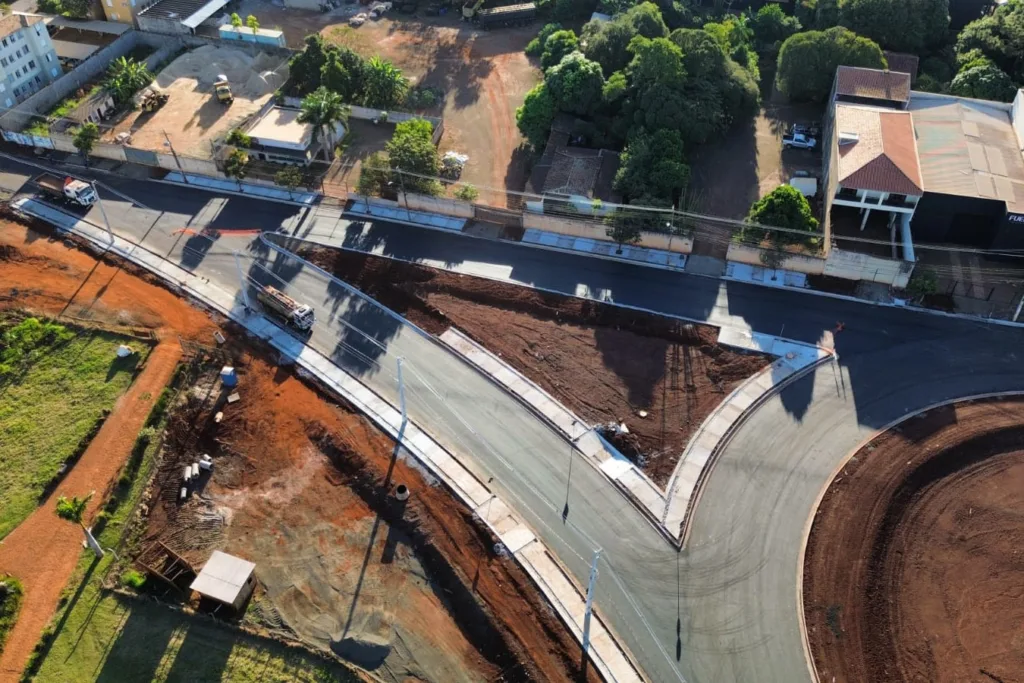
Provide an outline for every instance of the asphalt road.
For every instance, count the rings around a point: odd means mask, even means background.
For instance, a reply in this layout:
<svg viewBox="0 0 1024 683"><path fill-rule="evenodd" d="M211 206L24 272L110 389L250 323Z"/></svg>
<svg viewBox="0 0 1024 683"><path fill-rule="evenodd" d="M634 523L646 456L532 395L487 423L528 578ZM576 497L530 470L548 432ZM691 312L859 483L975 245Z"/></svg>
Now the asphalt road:
<svg viewBox="0 0 1024 683"><path fill-rule="evenodd" d="M410 417L463 456L511 502L583 584L592 548L604 549L596 604L654 681L808 681L799 626L797 571L803 535L815 500L837 463L868 434L911 410L945 399L988 391L1024 389L1024 373L1015 354L1021 333L1000 327L650 269L397 226L350 224L328 208L313 211L246 198L224 197L172 186L104 178L117 190L148 205L143 210L104 190L104 204L114 230L229 289L238 289L239 267L249 280L283 279L290 293L316 306L319 322L310 342L387 398L395 399L394 365L398 356L406 358ZM337 283L294 260L253 245L254 231L271 230L335 239L346 246L669 313L814 342L841 321L846 325L835 341L841 360L794 384L760 408L737 433L713 472L694 515L690 543L681 554L670 548L637 511L593 469L576 463L569 481L569 445L525 409L440 346ZM23 182L29 168L1 162L0 187ZM214 241L189 232L207 227L221 231ZM102 225L98 208L92 208L88 219ZM568 490L569 516L561 519Z"/></svg>

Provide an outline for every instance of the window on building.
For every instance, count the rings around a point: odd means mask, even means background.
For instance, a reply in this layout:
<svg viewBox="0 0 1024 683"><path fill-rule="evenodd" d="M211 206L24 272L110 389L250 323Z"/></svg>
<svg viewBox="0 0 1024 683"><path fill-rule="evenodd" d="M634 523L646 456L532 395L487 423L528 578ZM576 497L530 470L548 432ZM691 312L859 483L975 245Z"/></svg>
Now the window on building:
<svg viewBox="0 0 1024 683"><path fill-rule="evenodd" d="M10 98L6 98L5 103L6 107L9 108L11 107L13 103L11 99Z"/></svg>
<svg viewBox="0 0 1024 683"><path fill-rule="evenodd" d="M21 71L20 69L16 69L15 74L15 78L20 78L21 76Z"/></svg>
<svg viewBox="0 0 1024 683"><path fill-rule="evenodd" d="M114 21L118 21L119 19L119 17L117 13L111 13L111 19Z"/></svg>
<svg viewBox="0 0 1024 683"><path fill-rule="evenodd" d="M51 68L51 75L54 77L56 77L58 73L58 69L56 67L52 67L54 68Z"/></svg>
<svg viewBox="0 0 1024 683"><path fill-rule="evenodd" d="M112 0L106 0L106 3L108 7L113 7Z"/></svg>
<svg viewBox="0 0 1024 683"><path fill-rule="evenodd" d="M7 38L3 38L1 42L3 47L7 47L8 45L8 40Z"/></svg>
<svg viewBox="0 0 1024 683"><path fill-rule="evenodd" d="M7 58L0 58L0 66L6 67L8 62L7 63Z"/></svg>
<svg viewBox="0 0 1024 683"><path fill-rule="evenodd" d="M2 83L0 83L0 93L2 93L6 91L6 86Z"/></svg>
<svg viewBox="0 0 1024 683"><path fill-rule="evenodd" d="M35 69L36 67L36 63L34 60L30 60L28 63L28 67L31 69Z"/></svg>
<svg viewBox="0 0 1024 683"><path fill-rule="evenodd" d="M39 75L35 75L34 79L37 84L41 84L41 79Z"/></svg>
<svg viewBox="0 0 1024 683"><path fill-rule="evenodd" d="M52 54L47 52L46 57L47 62L52 62Z"/></svg>

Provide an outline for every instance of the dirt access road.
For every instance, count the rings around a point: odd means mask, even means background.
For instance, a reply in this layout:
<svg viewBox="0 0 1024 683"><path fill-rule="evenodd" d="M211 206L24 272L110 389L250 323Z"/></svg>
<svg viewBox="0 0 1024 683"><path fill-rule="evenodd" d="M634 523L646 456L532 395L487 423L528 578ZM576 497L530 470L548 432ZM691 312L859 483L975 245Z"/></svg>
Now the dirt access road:
<svg viewBox="0 0 1024 683"><path fill-rule="evenodd" d="M522 140L515 122L515 109L522 104L526 94L542 77L537 64L522 51L540 28L540 21L526 27L483 32L460 20L457 10L442 17L391 15L356 28L347 26L347 15L360 6L345 6L328 14L277 7L265 0L245 0L239 10L240 15L255 14L263 26L276 26L285 32L289 46L300 48L305 35L320 31L326 40L349 47L365 57L377 55L394 63L415 85L439 87L446 95L443 106L423 113L443 117L446 131L439 145L440 153L453 150L470 156L461 179L480 188L480 201L501 206L507 205L504 190L522 190L527 178L526 157L518 149ZM355 161L375 150L360 147L355 140ZM348 177L358 179L358 174L350 173ZM496 188L492 193L482 188Z"/></svg>
<svg viewBox="0 0 1024 683"><path fill-rule="evenodd" d="M911 419L871 442L839 473L823 499L812 528L804 564L805 617L815 664L821 681L927 681L935 683L974 681L1009 683L1024 680L1024 640L1019 627L1024 618L1021 587L1024 582L1024 444L1024 399L947 406Z"/></svg>
<svg viewBox="0 0 1024 683"><path fill-rule="evenodd" d="M103 426L66 478L29 518L8 535L0 547L0 573L10 573L22 581L25 591L22 610L0 657L0 681L18 681L30 654L54 612L59 597L76 566L81 550L82 533L74 524L63 521L54 514L55 500L61 495L84 495L96 490L85 517L90 520L102 502L101 494L114 482L156 398L171 377L181 352L176 335L201 336L212 332L213 325L206 316L160 288L96 260L90 255L49 240L21 225L3 221L0 225L0 307L25 308L49 315L58 315L73 295L72 313L110 323L138 325L158 329L165 340L157 346L126 394L119 399Z"/></svg>
<svg viewBox="0 0 1024 683"><path fill-rule="evenodd" d="M396 464L392 480L409 486L413 497L404 505L380 487L391 460L393 443L362 417L337 406L259 354L235 353L233 364L239 372L239 402L215 407L214 403L173 418L156 487L159 500L149 516L145 542L162 541L199 567L214 547L255 561L261 588L257 598L264 629L350 661L390 683L421 680L467 683L478 681L577 681L576 646L514 561L493 551L494 541L447 492L401 460ZM212 455L215 465L199 496L183 504L176 501L182 467L201 451ZM221 424L208 419L217 410L224 411ZM199 441L190 445L186 439L199 429ZM193 395L202 396L209 391L200 384Z"/></svg>
<svg viewBox="0 0 1024 683"><path fill-rule="evenodd" d="M523 373L583 418L594 424L625 423L631 433L615 440L622 453L635 460L655 483L665 486L691 435L711 412L738 384L771 362L767 356L742 352L716 344L718 329L574 298L538 292L532 289L349 252L322 249L311 252L314 261L432 333L440 334L453 325Z"/></svg>

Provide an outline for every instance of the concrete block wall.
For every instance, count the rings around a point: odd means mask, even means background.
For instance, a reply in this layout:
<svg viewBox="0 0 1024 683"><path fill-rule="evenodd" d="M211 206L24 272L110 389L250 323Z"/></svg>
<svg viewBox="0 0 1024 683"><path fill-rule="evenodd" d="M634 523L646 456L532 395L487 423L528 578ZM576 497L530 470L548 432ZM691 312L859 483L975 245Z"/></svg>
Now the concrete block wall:
<svg viewBox="0 0 1024 683"><path fill-rule="evenodd" d="M0 127L6 130L19 131L31 124L35 118L31 114L44 114L49 111L57 104L83 86L105 70L111 61L128 53L139 44L140 36L138 31L131 30L124 33L110 44L87 58L74 69L19 104L16 110L7 111L0 118Z"/></svg>
<svg viewBox="0 0 1024 683"><path fill-rule="evenodd" d="M798 254L789 254L779 268L807 274L819 275L824 273L826 260L820 257ZM730 243L727 253L727 260L757 266L763 266L761 255L764 250L758 247L736 243Z"/></svg>
<svg viewBox="0 0 1024 683"><path fill-rule="evenodd" d="M578 237L608 241L613 241L607 234L607 230L603 226L563 217L530 212L524 212L523 217L523 227ZM638 246L687 254L691 252L693 243L692 238L644 231Z"/></svg>
<svg viewBox="0 0 1024 683"><path fill-rule="evenodd" d="M427 196L409 193L404 195L398 205L404 208L470 219L474 217L474 209L471 203L454 199Z"/></svg>

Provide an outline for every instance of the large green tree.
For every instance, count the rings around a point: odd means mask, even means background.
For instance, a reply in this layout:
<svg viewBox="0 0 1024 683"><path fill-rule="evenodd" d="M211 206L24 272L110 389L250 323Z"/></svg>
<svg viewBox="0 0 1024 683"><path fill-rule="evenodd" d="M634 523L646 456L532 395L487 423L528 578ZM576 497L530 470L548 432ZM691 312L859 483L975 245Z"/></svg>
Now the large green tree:
<svg viewBox="0 0 1024 683"><path fill-rule="evenodd" d="M764 197L753 203L746 218L747 222L760 226L769 226L783 228L794 232L764 231L758 228L752 228L745 232L758 239L768 238L777 245L786 244L795 244L807 241L817 231L819 223L816 219L806 197L795 188L789 185L781 185Z"/></svg>
<svg viewBox="0 0 1024 683"><path fill-rule="evenodd" d="M606 76L623 69L628 65L632 57L628 47L634 37L639 36L650 39L664 37L669 33L656 5L646 2L635 6L611 21L592 21L585 25L581 41L583 52L590 59L599 63Z"/></svg>
<svg viewBox="0 0 1024 683"><path fill-rule="evenodd" d="M577 50L578 39L574 32L570 30L560 30L551 34L545 41L540 60L541 68L545 70L556 65L561 62L564 57Z"/></svg>
<svg viewBox="0 0 1024 683"><path fill-rule="evenodd" d="M321 68L320 83L325 87L337 93L347 102L357 102L362 100L362 96L366 86L366 75L367 65L365 60L353 51L344 47L331 49L326 55L324 63Z"/></svg>
<svg viewBox="0 0 1024 683"><path fill-rule="evenodd" d="M784 41L792 35L801 30L801 23L796 17L787 15L778 4L773 3L761 7L750 22L750 27L757 45L762 49L767 49Z"/></svg>
<svg viewBox="0 0 1024 683"><path fill-rule="evenodd" d="M975 49L990 59L1017 82L1024 82L1024 0L1010 0L1005 4L997 7L994 12L968 24L958 35L956 49L957 55L964 55Z"/></svg>
<svg viewBox="0 0 1024 683"><path fill-rule="evenodd" d="M405 172L399 179L399 185L408 191L429 194L439 194L441 185L435 180L440 170L440 158L432 140L433 128L428 121L421 119L412 119L397 124L391 139L386 145L386 149L392 169Z"/></svg>
<svg viewBox="0 0 1024 683"><path fill-rule="evenodd" d="M517 126L523 136L532 147L538 151L542 150L546 142L556 113L555 103L544 83L540 83L530 90L525 97L523 105L517 108L516 113Z"/></svg>
<svg viewBox="0 0 1024 683"><path fill-rule="evenodd" d="M954 77L950 85L950 92L957 96L994 101L1009 102L1013 100L1017 90L1011 78L996 65L992 61L968 67L962 70Z"/></svg>
<svg viewBox="0 0 1024 683"><path fill-rule="evenodd" d="M323 148L325 160L329 160L332 155L334 144L333 133L337 124L346 122L350 111L339 94L329 90L325 87L321 87L302 100L298 122L311 124L313 128L311 144L315 144L323 135Z"/></svg>
<svg viewBox="0 0 1024 683"><path fill-rule="evenodd" d="M600 65L588 59L580 52L573 52L565 57L561 62L547 71L545 75L545 86L558 110L579 115L587 115L601 102L603 88L605 81Z"/></svg>
<svg viewBox="0 0 1024 683"><path fill-rule="evenodd" d="M648 195L671 202L689 183L690 172L685 160L683 139L677 130L661 129L651 134L641 129L631 137L620 157L620 166L615 176L614 188L629 200L633 201Z"/></svg>
<svg viewBox="0 0 1024 683"><path fill-rule="evenodd" d="M928 47L944 42L949 26L949 0L843 0L840 4L840 23L860 35L867 37L887 49L920 54Z"/></svg>
<svg viewBox="0 0 1024 683"><path fill-rule="evenodd" d="M880 47L869 39L857 35L843 27L835 27L824 31L810 31L793 35L782 44L779 52L776 81L779 90L793 100L823 101L830 91L837 68L841 65L885 69L886 63Z"/></svg>
<svg viewBox="0 0 1024 683"><path fill-rule="evenodd" d="M327 61L327 53L334 48L328 45L317 32L306 37L305 42L305 49L291 58L289 62L289 75L288 88L291 95L301 96L308 94L320 87L323 68Z"/></svg>

